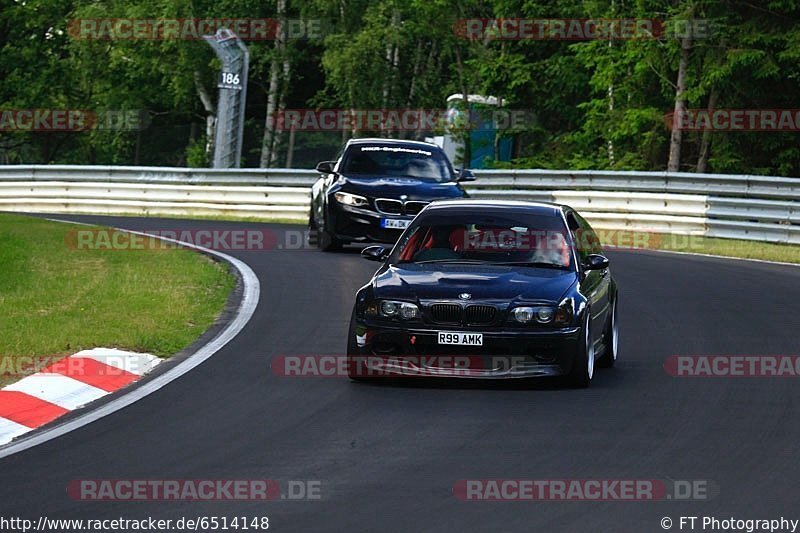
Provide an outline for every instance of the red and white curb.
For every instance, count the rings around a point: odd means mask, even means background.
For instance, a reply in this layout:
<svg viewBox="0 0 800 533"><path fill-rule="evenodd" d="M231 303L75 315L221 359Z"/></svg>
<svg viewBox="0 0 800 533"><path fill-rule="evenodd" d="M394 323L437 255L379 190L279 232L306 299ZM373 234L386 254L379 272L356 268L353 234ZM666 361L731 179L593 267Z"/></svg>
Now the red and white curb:
<svg viewBox="0 0 800 533"><path fill-rule="evenodd" d="M36 373L0 389L0 446L17 437L52 421L80 407L111 393L136 381L160 363L161 359L152 355L105 348L97 348L82 351L51 364Z"/></svg>

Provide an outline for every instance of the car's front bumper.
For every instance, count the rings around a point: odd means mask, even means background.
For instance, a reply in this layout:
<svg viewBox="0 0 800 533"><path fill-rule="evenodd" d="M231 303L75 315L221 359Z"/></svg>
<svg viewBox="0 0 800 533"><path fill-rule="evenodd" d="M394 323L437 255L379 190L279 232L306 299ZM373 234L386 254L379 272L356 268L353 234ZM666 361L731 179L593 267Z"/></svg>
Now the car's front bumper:
<svg viewBox="0 0 800 533"><path fill-rule="evenodd" d="M402 220L408 222L412 221L414 216L392 215L385 215L372 210L347 206L334 201L329 204L329 220L332 235L338 240L346 242L364 242L395 243L402 233L403 229L384 228L381 224L383 219Z"/></svg>
<svg viewBox="0 0 800 533"><path fill-rule="evenodd" d="M565 375L570 372L582 338L581 328L575 327L545 330L532 330L517 328L504 329L467 327L463 328L428 325L418 327L359 320L356 324L354 342L349 344L356 347L348 354L351 359L351 368L365 376L421 376L482 379L501 379L541 377ZM483 333L483 346L438 345L438 331L453 331Z"/></svg>

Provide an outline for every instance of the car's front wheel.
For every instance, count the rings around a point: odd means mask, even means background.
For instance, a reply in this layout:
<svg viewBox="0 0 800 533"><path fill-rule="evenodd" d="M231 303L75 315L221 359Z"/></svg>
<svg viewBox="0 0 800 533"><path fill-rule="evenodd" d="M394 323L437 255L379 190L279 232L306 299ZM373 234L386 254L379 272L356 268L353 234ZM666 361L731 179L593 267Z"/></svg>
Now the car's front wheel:
<svg viewBox="0 0 800 533"><path fill-rule="evenodd" d="M341 249L343 242L330 235L325 229L323 224L321 229L314 218L313 211L309 214L309 220L308 224L309 234L308 241L310 246L316 246L323 251L333 251Z"/></svg>
<svg viewBox="0 0 800 533"><path fill-rule="evenodd" d="M585 323L581 330L582 338L579 342L571 370L568 376L568 380L571 385L578 388L585 388L589 386L594 375L595 363L595 355L594 344L592 340L590 313L587 308Z"/></svg>
<svg viewBox="0 0 800 533"><path fill-rule="evenodd" d="M366 381L365 377L366 373L363 364L359 355L359 350L357 346L356 339L355 321L353 316L351 320L348 333L347 348L347 361L348 377L354 381Z"/></svg>
<svg viewBox="0 0 800 533"><path fill-rule="evenodd" d="M605 327L603 336L604 352L602 356L598 359L598 363L601 367L605 367L609 368L614 366L618 356L619 350L619 336L618 313L617 307L618 305L618 297L615 297L613 301L610 315Z"/></svg>
<svg viewBox="0 0 800 533"><path fill-rule="evenodd" d="M318 236L318 231L316 222L314 218L313 206L309 214L308 227L308 242L309 246L317 246Z"/></svg>
<svg viewBox="0 0 800 533"><path fill-rule="evenodd" d="M317 231L317 245L320 250L327 252L341 250L343 243L331 235L326 230L322 229Z"/></svg>

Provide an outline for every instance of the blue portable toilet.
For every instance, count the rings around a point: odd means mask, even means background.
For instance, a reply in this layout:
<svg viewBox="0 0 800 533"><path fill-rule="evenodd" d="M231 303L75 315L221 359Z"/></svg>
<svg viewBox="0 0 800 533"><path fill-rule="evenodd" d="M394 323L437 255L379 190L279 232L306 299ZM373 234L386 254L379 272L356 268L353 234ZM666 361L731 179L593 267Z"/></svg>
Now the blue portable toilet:
<svg viewBox="0 0 800 533"><path fill-rule="evenodd" d="M463 166L476 169L484 168L486 159L495 159L494 146L499 122L503 122L498 98L493 96L468 95L467 100L470 109L465 110L463 94L452 94L447 99L447 112L446 121L449 130L444 135L441 142L444 151L452 161L460 161L463 151L463 137L459 136L456 129L465 127L469 119L470 133L469 137L470 143L471 155L469 163ZM497 160L502 161L510 161L512 155L513 139L509 137L499 138Z"/></svg>

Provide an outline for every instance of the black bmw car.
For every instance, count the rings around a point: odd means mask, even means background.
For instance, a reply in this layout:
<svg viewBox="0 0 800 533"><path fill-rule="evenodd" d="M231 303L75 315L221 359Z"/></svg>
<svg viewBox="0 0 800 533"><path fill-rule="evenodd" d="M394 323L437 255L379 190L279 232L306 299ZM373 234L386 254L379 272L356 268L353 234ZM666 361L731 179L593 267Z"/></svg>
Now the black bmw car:
<svg viewBox="0 0 800 533"><path fill-rule="evenodd" d="M369 246L361 252L366 259L384 262L367 285L357 292L347 343L349 377L356 379L384 376L429 376L488 379L566 376L574 386L589 386L596 366L613 366L618 354L618 290L597 237L588 223L573 209L558 204L480 200L437 201L424 208L405 231L391 251L381 246Z"/></svg>
<svg viewBox="0 0 800 533"><path fill-rule="evenodd" d="M467 194L458 183L475 179L469 170L455 171L441 148L433 144L413 141L363 138L350 140L343 148L337 160L320 162L316 168L322 175L312 188L311 209L309 216L309 240L325 251L338 249L344 244L355 242L371 242L394 243L413 218L430 202L437 199L463 198Z"/></svg>

